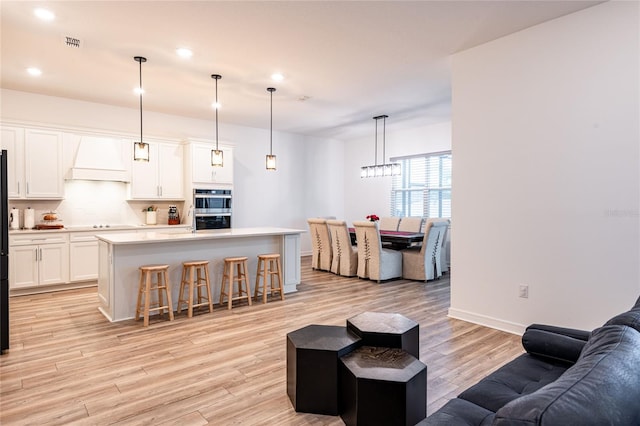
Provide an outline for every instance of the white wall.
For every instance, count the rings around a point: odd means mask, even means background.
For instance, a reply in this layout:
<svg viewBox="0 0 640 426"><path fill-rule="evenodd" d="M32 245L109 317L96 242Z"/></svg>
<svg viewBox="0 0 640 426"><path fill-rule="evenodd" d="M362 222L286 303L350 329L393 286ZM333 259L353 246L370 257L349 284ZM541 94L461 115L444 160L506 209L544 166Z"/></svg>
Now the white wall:
<svg viewBox="0 0 640 426"><path fill-rule="evenodd" d="M342 214L341 188L336 199L327 200L327 194L334 196L335 192L319 184L316 176L329 176L327 182L334 186L340 186L342 165L342 141L314 139L299 135L275 131L273 137L273 152L277 157L277 172L268 172L265 168L265 157L269 149L269 130L227 124L220 122L220 143L228 143L234 146L234 226L242 227L259 226L275 226L307 229L306 217L322 214ZM0 98L0 119L65 127L93 129L135 135L139 134L139 119L138 110L3 89ZM144 136L181 140L192 138L213 140L213 126L211 121L194 119L144 111ZM140 210L137 204L125 213L115 216L121 221L135 220L134 212ZM304 235L302 239L302 252L310 252L310 240ZM333 161L317 162L319 154L331 155ZM43 210L61 205L45 201ZM101 220L105 222L117 220L109 216ZM337 163L340 172L334 171ZM268 115L264 123L268 125ZM129 206L120 204L125 209Z"/></svg>
<svg viewBox="0 0 640 426"><path fill-rule="evenodd" d="M519 333L529 323L538 322L589 329L595 328L616 313L629 308L640 293L640 248L639 15L637 2L609 2L528 29L453 56L453 202L451 316ZM518 298L518 284L529 284L529 299Z"/></svg>
<svg viewBox="0 0 640 426"><path fill-rule="evenodd" d="M349 141L345 144L344 165L344 216L348 223L358 220L365 220L367 215L389 216L390 212L391 177L369 178L360 178L360 167L374 164L375 124L371 119L372 130L370 136L360 138ZM451 123L447 122L435 124L419 126L407 129L394 129L392 122L392 113L387 121L386 142L386 162L392 157L443 151L451 149ZM382 163L382 142L380 133L378 137L378 164Z"/></svg>

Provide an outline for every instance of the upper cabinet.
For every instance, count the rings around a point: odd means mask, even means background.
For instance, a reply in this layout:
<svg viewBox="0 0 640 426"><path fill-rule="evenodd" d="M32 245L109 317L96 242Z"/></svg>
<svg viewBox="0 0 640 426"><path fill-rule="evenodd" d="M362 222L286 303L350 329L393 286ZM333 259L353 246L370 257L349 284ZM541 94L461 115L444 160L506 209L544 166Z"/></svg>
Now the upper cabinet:
<svg viewBox="0 0 640 426"><path fill-rule="evenodd" d="M0 141L1 149L7 150L8 154L7 159L7 176L8 198L13 199L24 197L25 186L24 177L24 129L15 127L9 127L3 126L0 130Z"/></svg>
<svg viewBox="0 0 640 426"><path fill-rule="evenodd" d="M215 148L215 144L201 143L196 143L192 142L188 144L189 158L191 162L191 180L196 188L200 184L233 184L233 151L231 147L218 146L223 152L224 165L221 167L211 165L211 151Z"/></svg>
<svg viewBox="0 0 640 426"><path fill-rule="evenodd" d="M2 126L1 139L2 149L8 150L8 198L13 199L28 198L26 199L60 199L64 197L63 155L63 143L62 132L50 130L30 129Z"/></svg>
<svg viewBox="0 0 640 426"><path fill-rule="evenodd" d="M183 149L182 145L174 143L148 142L150 150L150 161L133 161L132 170L131 188L130 199L153 200L159 199L174 200L180 200L184 198L183 177Z"/></svg>

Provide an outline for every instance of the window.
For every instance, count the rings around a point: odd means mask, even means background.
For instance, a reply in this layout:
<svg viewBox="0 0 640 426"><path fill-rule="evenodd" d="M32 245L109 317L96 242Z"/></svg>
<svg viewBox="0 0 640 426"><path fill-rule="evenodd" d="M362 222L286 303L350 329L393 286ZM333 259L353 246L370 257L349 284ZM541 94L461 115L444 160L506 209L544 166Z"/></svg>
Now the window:
<svg viewBox="0 0 640 426"><path fill-rule="evenodd" d="M391 216L400 216L442 217L451 218L451 151L442 152L403 157L391 158L391 161L400 163L402 168L401 176L393 176L391 200Z"/></svg>

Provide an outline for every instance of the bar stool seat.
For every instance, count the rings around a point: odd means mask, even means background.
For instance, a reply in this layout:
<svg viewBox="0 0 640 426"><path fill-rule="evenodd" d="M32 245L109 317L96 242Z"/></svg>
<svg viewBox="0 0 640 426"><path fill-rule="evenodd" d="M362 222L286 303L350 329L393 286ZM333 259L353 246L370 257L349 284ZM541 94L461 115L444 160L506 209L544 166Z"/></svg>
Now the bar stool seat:
<svg viewBox="0 0 640 426"><path fill-rule="evenodd" d="M225 257L224 262L223 277L220 292L220 304L224 304L224 296L227 296L228 309L232 309L232 302L235 300L242 300L246 299L249 305L252 304L247 273L248 269L247 265L248 257ZM237 291L234 291L234 284L237 284ZM235 269L235 277L234 274L234 267Z"/></svg>
<svg viewBox="0 0 640 426"><path fill-rule="evenodd" d="M188 318L193 317L193 309L198 307L205 306L209 306L209 312L213 312L213 306L208 268L209 261L188 261L183 263L182 275L179 294L179 298L177 306L177 312L181 314L182 305L187 304ZM194 291L198 295L194 304ZM186 289L188 296L183 295ZM206 294L203 294L204 287Z"/></svg>
<svg viewBox="0 0 640 426"><path fill-rule="evenodd" d="M263 303L267 303L267 296L269 292L273 297L276 292L279 292L281 300L285 299L284 295L281 268L280 254L276 253L258 255L258 263L256 277L256 282L254 292L254 298L257 300L260 290L260 277L262 277L262 287L261 291ZM277 278L277 287L274 283L274 278Z"/></svg>
<svg viewBox="0 0 640 426"><path fill-rule="evenodd" d="M171 321L174 319L171 296L171 292L167 276L169 265L163 264L155 264L153 265L145 265L139 267L140 273L139 288L137 300L135 320L139 319L141 314L143 315L145 328L149 325L149 313L152 311L158 311L161 316L166 308ZM151 290L157 290L157 302L151 303ZM156 280L154 283L152 278L155 273ZM166 305L164 302L164 296L166 296Z"/></svg>

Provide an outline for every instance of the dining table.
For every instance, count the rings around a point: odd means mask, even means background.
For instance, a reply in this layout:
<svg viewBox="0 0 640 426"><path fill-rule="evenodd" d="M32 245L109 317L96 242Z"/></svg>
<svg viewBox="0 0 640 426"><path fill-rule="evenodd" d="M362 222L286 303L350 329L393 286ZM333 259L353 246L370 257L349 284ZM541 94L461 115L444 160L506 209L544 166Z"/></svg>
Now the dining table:
<svg viewBox="0 0 640 426"><path fill-rule="evenodd" d="M421 243L424 237L424 233L418 232L401 231L379 230L380 238L382 243L389 243L393 249L403 249L408 247L415 243ZM355 228L348 228L350 235L352 245L357 245Z"/></svg>

